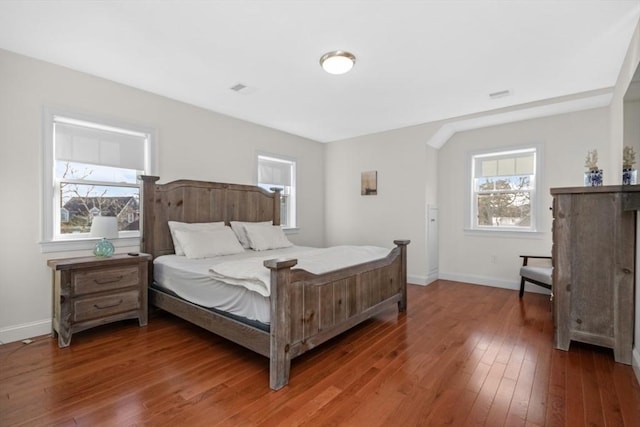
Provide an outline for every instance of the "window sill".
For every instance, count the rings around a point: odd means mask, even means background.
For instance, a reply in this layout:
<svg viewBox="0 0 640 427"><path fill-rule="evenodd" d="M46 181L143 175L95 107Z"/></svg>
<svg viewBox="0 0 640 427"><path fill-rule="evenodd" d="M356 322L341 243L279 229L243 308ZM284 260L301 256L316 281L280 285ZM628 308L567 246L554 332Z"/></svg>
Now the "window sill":
<svg viewBox="0 0 640 427"><path fill-rule="evenodd" d="M300 230L299 227L292 227L284 228L283 226L283 229L284 233L288 235L291 234L298 234Z"/></svg>
<svg viewBox="0 0 640 427"><path fill-rule="evenodd" d="M69 240L47 241L40 242L41 253L48 253L85 250L93 250L98 239L79 239L75 240ZM140 247L140 237L129 237L127 238L122 238L110 239L115 248L126 247Z"/></svg>
<svg viewBox="0 0 640 427"><path fill-rule="evenodd" d="M523 238L540 239L544 237L546 233L538 231L531 231L508 229L502 230L490 229L477 229L465 228L464 231L465 234L471 236L493 237L510 238Z"/></svg>

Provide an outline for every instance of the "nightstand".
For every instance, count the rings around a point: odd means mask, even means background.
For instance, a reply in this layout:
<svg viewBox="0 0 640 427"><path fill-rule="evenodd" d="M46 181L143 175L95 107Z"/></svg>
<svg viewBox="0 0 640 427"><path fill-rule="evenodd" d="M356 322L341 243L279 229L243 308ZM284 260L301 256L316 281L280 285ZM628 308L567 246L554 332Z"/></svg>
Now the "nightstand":
<svg viewBox="0 0 640 427"><path fill-rule="evenodd" d="M53 289L52 325L53 333L58 335L58 347L69 347L72 334L100 325L120 320L137 318L141 327L147 324L147 302L148 268L151 256L146 254L133 255L117 254L109 258L83 257L48 260L47 264L53 271Z"/></svg>

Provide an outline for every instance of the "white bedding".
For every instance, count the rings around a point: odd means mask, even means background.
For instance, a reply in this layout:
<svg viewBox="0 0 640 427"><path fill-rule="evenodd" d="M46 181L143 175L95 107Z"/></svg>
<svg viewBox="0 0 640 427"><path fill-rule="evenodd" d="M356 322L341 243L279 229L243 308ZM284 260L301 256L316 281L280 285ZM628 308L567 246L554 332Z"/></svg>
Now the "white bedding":
<svg viewBox="0 0 640 427"><path fill-rule="evenodd" d="M315 274L321 273L372 260L386 257L391 250L384 248L365 246L352 247L344 246L333 247L331 251L315 248L295 246L286 248L264 251L247 250L242 253L213 258L191 259L182 256L170 255L160 256L154 260L154 282L184 299L205 307L218 309L238 316L268 324L270 320L269 285L269 270L263 266L264 260L279 258L298 258L298 264L293 268L302 268ZM251 284L240 283L235 276L251 276ZM218 278L211 271L216 269Z"/></svg>
<svg viewBox="0 0 640 427"><path fill-rule="evenodd" d="M258 252L251 250L247 250L242 253L214 258L190 259L184 256L168 255L157 257L154 261L154 280L157 285L170 291L182 298L201 306L221 310L238 316L268 324L270 323L270 305L269 298L240 286L232 286L214 279L208 270L216 264L227 261L246 259L257 257L268 259L290 256L293 252L298 253L315 249L297 246L287 248Z"/></svg>
<svg viewBox="0 0 640 427"><path fill-rule="evenodd" d="M288 257L297 258L298 262L292 269L302 269L314 274L320 274L382 258L389 254L389 249L371 246L337 246L327 248L299 251L293 251ZM266 297L270 296L270 271L263 264L264 260L278 258L272 255L266 255L242 260L227 260L217 263L210 268L210 274L215 279L228 284L240 286Z"/></svg>

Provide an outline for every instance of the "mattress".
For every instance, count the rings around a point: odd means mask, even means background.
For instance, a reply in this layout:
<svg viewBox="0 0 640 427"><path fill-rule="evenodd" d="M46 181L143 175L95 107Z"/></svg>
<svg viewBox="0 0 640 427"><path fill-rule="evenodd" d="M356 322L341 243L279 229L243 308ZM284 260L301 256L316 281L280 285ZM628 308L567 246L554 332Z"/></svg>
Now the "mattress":
<svg viewBox="0 0 640 427"><path fill-rule="evenodd" d="M269 298L241 286L229 285L214 279L209 271L212 266L228 261L254 258L273 259L316 249L307 247L294 246L286 248L264 251L245 250L243 253L212 258L196 259L189 259L184 256L168 255L157 257L154 261L154 279L155 285L193 303L207 308L219 310L240 317L266 324L270 324L270 305Z"/></svg>

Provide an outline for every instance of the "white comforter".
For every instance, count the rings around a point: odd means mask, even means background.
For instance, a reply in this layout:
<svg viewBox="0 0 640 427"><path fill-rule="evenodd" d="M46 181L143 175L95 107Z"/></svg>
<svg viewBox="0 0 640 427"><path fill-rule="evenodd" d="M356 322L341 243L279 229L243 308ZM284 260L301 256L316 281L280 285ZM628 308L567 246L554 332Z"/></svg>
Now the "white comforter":
<svg viewBox="0 0 640 427"><path fill-rule="evenodd" d="M386 257L391 250L385 248L370 246L336 246L331 248L318 249L296 253L287 254L287 258L296 258L298 262L294 269L303 269L314 274L320 274ZM250 259L229 261L220 263L211 267L209 271L213 278L227 284L241 286L267 297L270 295L270 270L263 266L264 261L274 257L273 256L255 257Z"/></svg>

